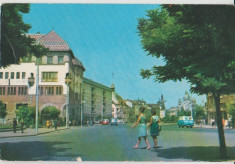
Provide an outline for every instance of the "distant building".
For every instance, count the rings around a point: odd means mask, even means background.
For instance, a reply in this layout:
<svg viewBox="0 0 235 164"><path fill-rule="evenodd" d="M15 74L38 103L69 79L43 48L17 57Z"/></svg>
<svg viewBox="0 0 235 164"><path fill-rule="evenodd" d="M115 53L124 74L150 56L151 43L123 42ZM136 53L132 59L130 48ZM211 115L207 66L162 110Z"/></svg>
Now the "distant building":
<svg viewBox="0 0 235 164"><path fill-rule="evenodd" d="M186 91L184 96L183 97L183 101L180 100L182 99L179 99L177 108L179 109L177 110L181 110L182 106L184 110L187 111L192 111L192 102L188 92Z"/></svg>
<svg viewBox="0 0 235 164"><path fill-rule="evenodd" d="M99 83L98 83L86 78L83 78L83 92L82 96L83 108L83 119L84 121L88 121L92 120L95 121L99 121L105 118L111 118L112 116L112 88L110 88Z"/></svg>
<svg viewBox="0 0 235 164"><path fill-rule="evenodd" d="M169 115L172 116L172 115L177 116L178 115L178 111L177 107L170 107L172 108L168 109Z"/></svg>
<svg viewBox="0 0 235 164"><path fill-rule="evenodd" d="M124 113L123 115L125 104L126 106L125 102L121 96L115 92L115 85L113 84L111 85L112 91L112 114L113 118L116 118L120 120L126 119L124 117Z"/></svg>

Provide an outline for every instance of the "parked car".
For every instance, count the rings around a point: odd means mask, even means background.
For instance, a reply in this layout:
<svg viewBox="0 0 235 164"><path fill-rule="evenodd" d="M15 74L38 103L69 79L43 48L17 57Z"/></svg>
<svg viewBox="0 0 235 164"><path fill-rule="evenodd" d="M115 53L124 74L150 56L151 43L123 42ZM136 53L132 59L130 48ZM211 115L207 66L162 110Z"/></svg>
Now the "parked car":
<svg viewBox="0 0 235 164"><path fill-rule="evenodd" d="M111 118L110 123L111 127L112 125L116 125L117 127L118 123L118 120L115 118Z"/></svg>
<svg viewBox="0 0 235 164"><path fill-rule="evenodd" d="M101 121L100 124L104 125L108 125L109 124L109 120L107 119L105 119Z"/></svg>
<svg viewBox="0 0 235 164"><path fill-rule="evenodd" d="M178 125L179 129L180 127L184 128L185 127L190 128L188 127L192 128L194 126L194 122L192 117L190 116L180 116L178 121Z"/></svg>

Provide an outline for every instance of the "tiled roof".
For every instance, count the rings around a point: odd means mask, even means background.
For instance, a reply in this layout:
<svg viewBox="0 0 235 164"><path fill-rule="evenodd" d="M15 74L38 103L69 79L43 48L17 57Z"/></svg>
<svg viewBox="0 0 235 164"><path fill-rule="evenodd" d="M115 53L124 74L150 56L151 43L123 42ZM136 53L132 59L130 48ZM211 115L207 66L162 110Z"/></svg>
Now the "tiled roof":
<svg viewBox="0 0 235 164"><path fill-rule="evenodd" d="M69 51L70 49L68 45L56 32L52 31L47 34L29 34L27 35L35 39L41 44L47 48L49 48L50 51Z"/></svg>

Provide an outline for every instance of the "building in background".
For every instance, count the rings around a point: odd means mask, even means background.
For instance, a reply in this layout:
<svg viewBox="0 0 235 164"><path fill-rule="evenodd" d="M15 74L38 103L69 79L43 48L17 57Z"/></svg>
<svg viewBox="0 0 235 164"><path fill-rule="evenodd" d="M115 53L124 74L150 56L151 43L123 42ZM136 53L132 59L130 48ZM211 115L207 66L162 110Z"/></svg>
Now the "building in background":
<svg viewBox="0 0 235 164"><path fill-rule="evenodd" d="M96 82L86 78L83 78L83 82L82 91L83 89L82 96L83 115L83 119L86 123L86 121L91 121L98 122L105 118L111 118L112 116L112 93L113 89Z"/></svg>
<svg viewBox="0 0 235 164"><path fill-rule="evenodd" d="M235 94L231 94L229 95L221 95L220 98L220 108L222 115L222 119L227 120L229 120L233 117L229 115L227 107L228 104L235 104ZM208 94L207 97L206 109L208 117L208 123L211 123L212 121L212 120L216 122L217 122L216 112L215 105L214 96L213 98L212 94Z"/></svg>
<svg viewBox="0 0 235 164"><path fill-rule="evenodd" d="M168 112L170 116L175 115L173 116L178 116L178 111L177 107L172 107L166 111Z"/></svg>
<svg viewBox="0 0 235 164"><path fill-rule="evenodd" d="M186 91L184 96L183 97L183 101L180 100L182 99L179 99L177 109L180 110L183 108L185 111L192 111L192 101L190 97L188 92Z"/></svg>
<svg viewBox="0 0 235 164"><path fill-rule="evenodd" d="M82 83L83 75L85 69L82 63L74 56L73 52L65 41L56 33L56 32L52 31L47 34L28 34L28 36L33 38L39 43L49 49L49 52L44 56L38 59L39 63L39 112L41 112L45 107L49 106L53 106L57 108L61 111L61 116L65 118L66 100L67 92L69 89L69 98L70 120L77 120L81 117L79 116L80 112L81 103L80 94L80 87ZM24 57L19 64L13 64L6 68L0 68L0 99L6 106L8 114L7 113L6 119L14 120L12 119L16 117L15 111L21 106L35 106L36 84L36 70L37 72L36 57L32 54L28 54L28 56ZM68 87L65 83L65 78L68 73L72 80L71 84ZM30 87L28 78L34 78L35 82Z"/></svg>

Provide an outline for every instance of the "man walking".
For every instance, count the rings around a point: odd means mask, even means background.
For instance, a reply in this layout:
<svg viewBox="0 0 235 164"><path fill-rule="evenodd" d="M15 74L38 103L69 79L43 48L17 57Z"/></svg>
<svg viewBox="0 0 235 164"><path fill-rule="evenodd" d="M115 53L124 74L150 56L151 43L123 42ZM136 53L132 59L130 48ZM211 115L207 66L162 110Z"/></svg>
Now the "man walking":
<svg viewBox="0 0 235 164"><path fill-rule="evenodd" d="M13 129L14 133L16 133L16 129L17 123L16 118L14 118L13 123Z"/></svg>

